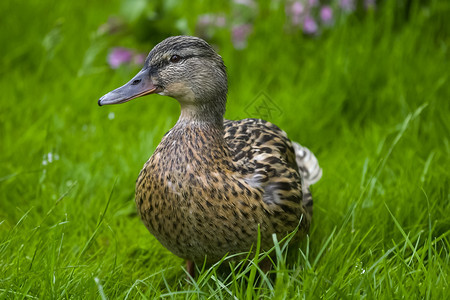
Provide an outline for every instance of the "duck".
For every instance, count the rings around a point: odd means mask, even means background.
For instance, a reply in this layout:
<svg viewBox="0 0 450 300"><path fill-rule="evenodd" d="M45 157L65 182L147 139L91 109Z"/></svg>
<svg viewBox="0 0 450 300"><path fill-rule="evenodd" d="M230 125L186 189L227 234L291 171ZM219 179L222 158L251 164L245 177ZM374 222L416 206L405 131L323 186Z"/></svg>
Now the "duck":
<svg viewBox="0 0 450 300"><path fill-rule="evenodd" d="M162 41L153 48L145 60L143 68L126 84L102 96L97 102L100 106L124 103L136 98L152 94L158 94L176 99L180 105L179 119L170 131L165 134L137 178L135 190L135 202L141 219L148 230L163 246L177 256L186 260L187 272L194 278L196 264L217 262L227 255L237 257L242 253L248 253L260 238L260 249L266 251L274 246L273 235L280 239L295 231L295 239L301 239L308 233L312 219L313 203L310 187L322 177L322 171L314 154L307 148L290 140L284 131L268 121L252 118L237 120L224 119L228 89L227 69L221 56L203 39L192 36L172 36Z"/></svg>

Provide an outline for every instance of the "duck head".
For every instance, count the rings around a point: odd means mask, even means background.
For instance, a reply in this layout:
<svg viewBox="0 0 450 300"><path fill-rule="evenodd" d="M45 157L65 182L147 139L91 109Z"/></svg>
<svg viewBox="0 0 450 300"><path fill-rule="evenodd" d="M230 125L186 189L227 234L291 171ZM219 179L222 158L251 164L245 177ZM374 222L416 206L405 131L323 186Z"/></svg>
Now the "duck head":
<svg viewBox="0 0 450 300"><path fill-rule="evenodd" d="M148 94L158 94L172 97L179 101L181 108L180 120L193 120L218 121L223 122L227 93L227 79L226 68L222 59L207 42L197 37L185 36L175 36L166 39L154 47L150 52L141 71L126 84L106 94L98 100L99 106L123 103Z"/></svg>

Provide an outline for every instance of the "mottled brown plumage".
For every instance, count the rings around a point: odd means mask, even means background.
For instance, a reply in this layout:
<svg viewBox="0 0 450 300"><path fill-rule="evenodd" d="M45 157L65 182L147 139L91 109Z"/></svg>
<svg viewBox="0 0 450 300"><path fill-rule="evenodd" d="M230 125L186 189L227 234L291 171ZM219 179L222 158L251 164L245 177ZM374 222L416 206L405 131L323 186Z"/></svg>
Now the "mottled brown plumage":
<svg viewBox="0 0 450 300"><path fill-rule="evenodd" d="M205 41L194 37L181 36L168 38L159 44L151 51L141 72L124 86L106 95L99 100L99 105L121 103L149 93L157 93L175 98L181 103L181 115L177 123L164 137L140 173L136 185L136 203L143 222L151 233L168 249L175 254L190 261L201 262L216 262L225 255L246 252L256 242L260 225L262 250L273 247L272 234L277 234L280 239L300 225L297 236L301 237L309 230L312 212L312 200L308 186L320 179L321 171L313 154L307 149L290 141L285 133L276 126L263 120L251 119L236 121L224 120L227 86L226 72L222 59Z"/></svg>

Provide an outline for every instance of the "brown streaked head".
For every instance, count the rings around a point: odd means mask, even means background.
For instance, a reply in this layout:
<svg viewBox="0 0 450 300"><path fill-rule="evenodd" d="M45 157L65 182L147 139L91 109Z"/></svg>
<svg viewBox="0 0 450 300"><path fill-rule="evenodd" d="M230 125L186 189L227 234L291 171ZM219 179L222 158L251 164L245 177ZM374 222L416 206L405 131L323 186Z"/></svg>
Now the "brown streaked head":
<svg viewBox="0 0 450 300"><path fill-rule="evenodd" d="M182 109L189 110L194 116L211 115L221 119L225 111L227 88L227 79L226 68L222 59L209 44L200 38L188 36L174 36L166 39L154 47L149 54L141 71L126 84L108 93L99 99L98 103L100 106L104 105L124 103L133 99L150 94L158 94L173 97L180 102Z"/></svg>

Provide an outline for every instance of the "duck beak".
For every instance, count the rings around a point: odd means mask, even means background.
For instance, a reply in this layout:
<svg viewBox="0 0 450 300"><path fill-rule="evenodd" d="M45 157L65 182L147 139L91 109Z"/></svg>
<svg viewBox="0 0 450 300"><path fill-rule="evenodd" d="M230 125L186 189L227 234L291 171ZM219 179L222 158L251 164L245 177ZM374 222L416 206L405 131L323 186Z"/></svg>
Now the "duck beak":
<svg viewBox="0 0 450 300"><path fill-rule="evenodd" d="M99 106L124 103L136 98L150 94L157 93L158 91L158 87L154 85L148 74L148 69L143 69L126 84L112 91L101 97L98 101Z"/></svg>

